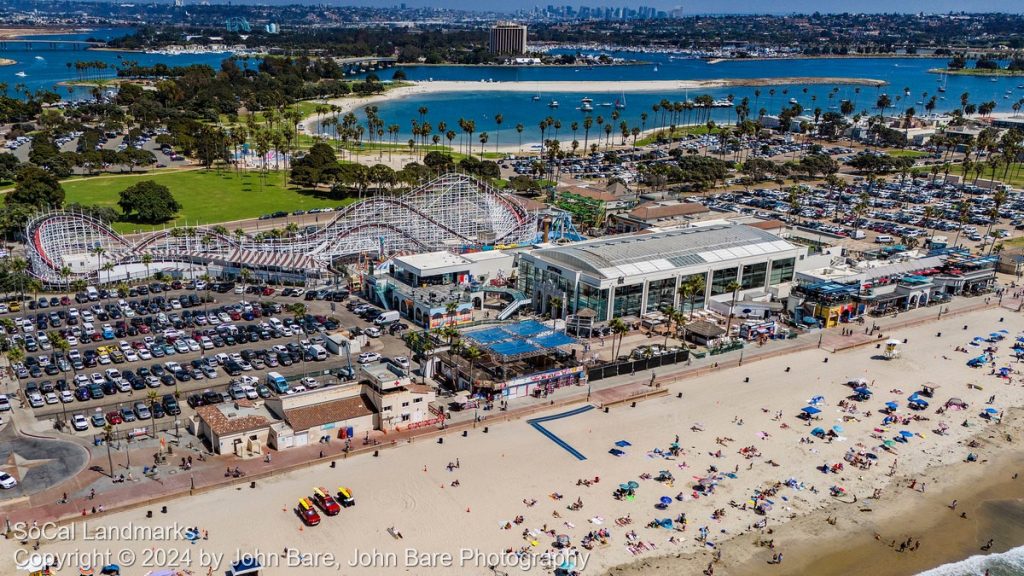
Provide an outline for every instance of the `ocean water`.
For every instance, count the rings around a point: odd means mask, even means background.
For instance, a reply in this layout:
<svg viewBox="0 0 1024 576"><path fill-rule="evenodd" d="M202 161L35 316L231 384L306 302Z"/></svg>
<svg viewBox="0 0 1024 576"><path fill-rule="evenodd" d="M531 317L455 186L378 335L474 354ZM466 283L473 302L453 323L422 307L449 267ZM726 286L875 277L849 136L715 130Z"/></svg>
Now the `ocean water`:
<svg viewBox="0 0 1024 576"><path fill-rule="evenodd" d="M0 67L0 82L7 85L9 94L14 95L16 86L22 85L28 90L33 91L41 89L54 91L66 99L89 97L90 89L80 87L60 87L59 82L79 79L73 65L77 61L103 61L110 67L100 77L116 77L116 67L124 60L134 61L142 65L151 65L162 62L172 66L195 64L208 64L217 69L228 53L167 55L131 52L88 50L72 42L91 38L110 39L131 33L133 28L106 28L83 32L77 32L61 35L27 36L23 40L32 40L33 44L0 41L0 58L15 60L16 64Z"/></svg>
<svg viewBox="0 0 1024 576"><path fill-rule="evenodd" d="M1024 545L1001 553L972 556L959 562L949 563L921 573L916 576L982 576L986 574L986 569L989 576L1024 576Z"/></svg>
<svg viewBox="0 0 1024 576"><path fill-rule="evenodd" d="M762 107L769 114L776 114L793 99L799 102L809 116L816 109L837 111L842 100L851 100L859 111L877 112L875 105L880 94L885 93L895 102L890 112L914 107L918 115L925 115L924 104L934 95L937 99L937 113L960 107L960 94L967 92L972 103L995 101L996 111L1009 112L1013 103L1024 96L1024 77L989 78L966 76L942 77L927 70L945 66L946 59L918 58L871 58L729 61L713 64L699 59L673 59L663 54L612 54L646 61L650 64L585 67L510 67L402 66L409 80L495 81L499 82L659 80L692 80L725 78L848 77L877 79L890 83L882 88L824 84L739 87L626 94L627 107L619 113L629 126L652 128L661 124L650 107L663 99L682 101L704 93L719 99L732 95L736 104L746 97L754 118ZM515 125L524 124L523 143L541 141L539 122L550 116L563 124L557 138L566 148L573 138L568 128L573 121L581 123L585 113L578 108L584 96L594 99L593 117L609 118L613 109L598 107L599 102L613 102L621 94L579 93L540 93L541 99L533 102L531 93L469 92L454 94L426 94L379 103L378 112L387 124L399 124L401 143L409 138L412 120L419 120L418 108L428 107L427 121L435 127L442 120L457 131L459 118L476 120L476 135L486 130L492 148L496 131L502 144L519 143ZM736 121L733 108L713 109L711 118L719 123ZM377 71L381 79L390 79L393 70ZM504 116L500 128L494 121L495 114ZM559 100L558 109L548 108L550 100ZM648 117L645 127L640 115L645 111ZM576 139L583 143L582 133L577 131ZM619 133L617 120L612 134ZM946 92L937 91L944 83ZM596 130L591 130L591 143Z"/></svg>

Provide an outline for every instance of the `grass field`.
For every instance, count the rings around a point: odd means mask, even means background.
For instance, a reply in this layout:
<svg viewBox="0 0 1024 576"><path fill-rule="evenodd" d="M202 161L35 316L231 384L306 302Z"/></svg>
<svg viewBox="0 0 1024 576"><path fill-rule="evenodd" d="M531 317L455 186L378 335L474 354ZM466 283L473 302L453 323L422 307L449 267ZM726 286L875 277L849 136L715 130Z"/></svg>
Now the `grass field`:
<svg viewBox="0 0 1024 576"><path fill-rule="evenodd" d="M673 138L678 138L690 135L701 135L709 133L708 126L703 125L697 125L677 127L674 131L667 129L662 130L660 129L645 136L638 138L637 145L642 146L652 144L658 141L660 137L668 138L670 133ZM721 128L717 127L711 129L710 133L714 134L719 132Z"/></svg>
<svg viewBox="0 0 1024 576"><path fill-rule="evenodd" d="M1010 166L1005 179L1003 178L1004 170L1003 166L998 167L996 171L994 180L1016 187L1024 186L1024 163L1015 163ZM961 163L951 164L950 175L963 176ZM914 173L924 177L930 177L930 173L928 169L923 167L918 167L913 170ZM987 166L980 176L978 180L989 180L992 176L992 171ZM974 182L975 174L972 170L968 177L964 180L968 183ZM940 171L939 178L944 174L944 170Z"/></svg>
<svg viewBox="0 0 1024 576"><path fill-rule="evenodd" d="M349 203L350 199L331 199L323 193L282 186L282 174L273 172L267 174L261 187L259 173L206 170L186 170L124 176L109 176L66 180L62 184L66 192L66 201L90 205L116 206L120 191L137 182L144 180L153 180L168 187L182 208L176 217L180 225L185 222L207 224L258 217L263 214L281 210L290 212L298 209L307 210L312 208L335 207ZM116 222L113 226L120 233L161 227L125 222Z"/></svg>
<svg viewBox="0 0 1024 576"><path fill-rule="evenodd" d="M927 156L929 153L913 150L887 150L885 153L892 157L905 157L914 159Z"/></svg>

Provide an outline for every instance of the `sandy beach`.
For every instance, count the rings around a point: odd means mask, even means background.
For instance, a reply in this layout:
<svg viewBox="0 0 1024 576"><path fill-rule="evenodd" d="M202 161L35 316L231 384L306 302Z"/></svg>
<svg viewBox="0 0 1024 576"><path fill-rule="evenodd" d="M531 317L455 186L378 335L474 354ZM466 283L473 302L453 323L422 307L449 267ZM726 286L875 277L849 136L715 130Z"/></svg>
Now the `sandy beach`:
<svg viewBox="0 0 1024 576"><path fill-rule="evenodd" d="M56 35L72 33L76 31L75 29L65 28L18 28L2 27L0 30L0 39L13 39L25 36Z"/></svg>
<svg viewBox="0 0 1024 576"><path fill-rule="evenodd" d="M1003 501L1005 487L995 486L991 497L975 496L963 486L980 485L979 478L1003 479L1020 461L1004 455L1018 453L1018 417L1006 416L1005 431L979 416L986 407L999 412L1024 401L1018 373L1012 383L965 364L982 351L969 340L1006 327L1008 338L998 343L997 366L1007 366L1009 346L1020 330L1019 316L994 308L929 323L891 335L908 341L899 359L883 360L873 345L836 353L808 350L672 383L666 396L550 421L543 426L587 458L581 461L522 421L486 420L465 437L450 435L443 443L421 442L380 453L380 457L360 456L263 480L171 500L140 509L86 518L74 524L76 531L42 539L40 551L69 563L108 552L123 565L150 569L177 561L202 575L210 565L219 574L237 553L264 553L265 574L331 574L476 574L493 565L510 574L548 559L562 561L553 545L558 535L567 535L583 574L694 574L705 567L713 550L723 549L721 573L802 573L799 567L824 555L878 548L879 563L890 555L915 561L884 573L905 574L946 561L936 550L943 540L928 530L944 514L952 524L959 516L941 508L946 499L960 497L977 540L994 528L976 522L980 507ZM298 498L310 495L314 486L352 488L357 504L315 527L302 527L294 511ZM775 552L785 552L785 564L767 567L772 550L751 545L760 521L775 532ZM908 411L906 398L926 381L941 385L928 411ZM196 526L210 535L191 544L178 535L153 534L152 530L173 525ZM864 378L876 394L867 402L849 401L851 379ZM921 550L899 554L888 547L889 539L921 538ZM112 543L99 527L131 526L137 533ZM820 419L806 424L796 416L817 395ZM849 452L873 455L873 465L861 470L843 458ZM935 413L952 396L969 404L968 410ZM881 424L886 401L898 402L897 423ZM13 539L0 542L5 560L26 549ZM638 487L631 497L613 498L615 488L632 480ZM833 430L840 427L832 441L810 435L813 427ZM1024 543L1008 531L993 550ZM647 526L651 521L672 519L673 529ZM590 550L581 546L585 538L603 530ZM882 574L853 567L831 573ZM773 503L763 515L754 511L754 503ZM826 547L826 543L848 543L850 550ZM837 517L835 525L821 521L821 513ZM976 546L969 537L956 554ZM842 486L845 493L834 498L829 488ZM977 447L965 446L971 437L981 438ZM970 451L979 461L962 463ZM698 491L698 478L712 488ZM892 442L904 430L909 439ZM871 539L876 530L885 542ZM870 499L881 488L881 500Z"/></svg>

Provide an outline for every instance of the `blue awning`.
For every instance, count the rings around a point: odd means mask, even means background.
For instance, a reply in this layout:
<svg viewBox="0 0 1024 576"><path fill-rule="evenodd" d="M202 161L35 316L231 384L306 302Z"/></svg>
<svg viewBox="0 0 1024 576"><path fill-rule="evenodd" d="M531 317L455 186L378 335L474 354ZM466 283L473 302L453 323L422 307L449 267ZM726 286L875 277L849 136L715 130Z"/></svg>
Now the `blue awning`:
<svg viewBox="0 0 1024 576"><path fill-rule="evenodd" d="M821 412L821 410L815 407L812 406L808 406L801 409L804 413L811 415L817 414Z"/></svg>

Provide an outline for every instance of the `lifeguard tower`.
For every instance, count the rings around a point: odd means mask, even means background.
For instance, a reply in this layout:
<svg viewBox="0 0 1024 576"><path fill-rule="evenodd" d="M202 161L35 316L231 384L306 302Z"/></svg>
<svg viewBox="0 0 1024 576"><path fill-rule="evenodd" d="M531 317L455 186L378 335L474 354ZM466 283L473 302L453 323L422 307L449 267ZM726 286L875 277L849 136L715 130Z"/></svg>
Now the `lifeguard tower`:
<svg viewBox="0 0 1024 576"><path fill-rule="evenodd" d="M903 343L899 339L891 338L885 342L884 357L888 360L894 359L899 357L900 355L899 345Z"/></svg>

